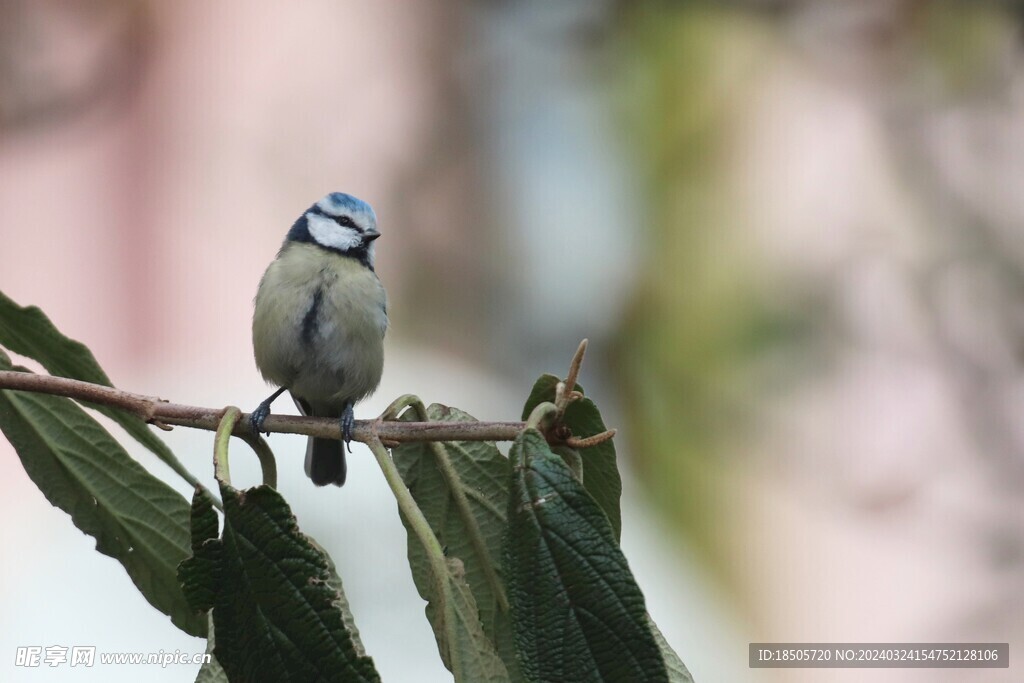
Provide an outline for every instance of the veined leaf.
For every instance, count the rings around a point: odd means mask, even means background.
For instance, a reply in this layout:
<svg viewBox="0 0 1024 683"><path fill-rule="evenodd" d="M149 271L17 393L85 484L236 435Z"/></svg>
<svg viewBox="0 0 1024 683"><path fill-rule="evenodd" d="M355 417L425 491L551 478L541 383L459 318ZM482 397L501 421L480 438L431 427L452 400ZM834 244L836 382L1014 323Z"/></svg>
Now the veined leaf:
<svg viewBox="0 0 1024 683"><path fill-rule="evenodd" d="M427 613L433 627L443 662L452 673L456 683L507 683L510 679L506 667L489 638L484 633L474 595L465 579L461 561L455 557L446 560L446 574L443 578L447 585L440 596L435 589L428 590L426 599L428 600Z"/></svg>
<svg viewBox="0 0 1024 683"><path fill-rule="evenodd" d="M622 487L613 439L578 451L582 462L583 485L606 514L612 527L617 542L621 536L621 521L620 502ZM596 404L588 397L569 403L564 414L564 422L576 437L583 438L607 431ZM522 419L526 420L537 405L544 402L554 402L556 386L561 380L553 375L545 374L537 380L525 405ZM575 390L583 394L583 389L577 383Z"/></svg>
<svg viewBox="0 0 1024 683"><path fill-rule="evenodd" d="M229 683L227 675L213 654L215 646L215 633L212 622L212 616L208 620L208 638L207 647L205 653L211 655L211 660L203 665L197 675L194 683Z"/></svg>
<svg viewBox="0 0 1024 683"><path fill-rule="evenodd" d="M176 579L176 565L189 555L188 503L180 494L139 466L97 422L71 400L48 395L6 390L0 392L0 428L16 450L29 476L51 504L67 512L78 528L96 539L96 550L119 561L148 602L170 617L175 625L191 635L205 636L207 622L190 609ZM0 370L12 370L9 358L0 351Z"/></svg>
<svg viewBox="0 0 1024 683"><path fill-rule="evenodd" d="M0 345L11 351L39 362L51 375L85 381L106 386L113 386L89 349L81 343L64 336L37 306L21 307L0 292ZM99 405L86 404L118 423L126 432L152 452L162 461L194 487L199 483L196 479L156 435L143 420L127 412Z"/></svg>
<svg viewBox="0 0 1024 683"><path fill-rule="evenodd" d="M637 683L670 681L666 665L650 627L644 600L615 538L607 516L535 429L525 429L516 440L510 452L512 471L504 561L516 643L524 675L529 680L595 682L627 681Z"/></svg>
<svg viewBox="0 0 1024 683"><path fill-rule="evenodd" d="M366 651L355 623L354 618L343 587L342 581L331 556L311 537L307 535L305 537L316 550L320 552L326 562L328 574L327 584L334 592L334 604L341 613L344 626L350 636L357 655L361 657L366 656Z"/></svg>
<svg viewBox="0 0 1024 683"><path fill-rule="evenodd" d="M428 601L426 612L438 639L439 650L451 670L448 648L479 648L473 640L481 638L496 652L504 666L500 667L486 658L476 663L477 671L464 670L455 676L457 681L494 680L522 681L515 656L510 617L505 607L504 586L500 574L501 543L505 524L509 463L492 442L448 442L440 444L455 476L455 484L467 506L463 508L444 474L431 445L423 442L410 442L393 449L393 459L404 481L447 554L449 561L449 581L459 604L457 611L465 612L464 632L457 643L449 643L438 607L440 603L427 554L403 517L409 533L408 554L414 581L421 596ZM427 409L428 420L461 422L476 421L473 417L457 409L433 403ZM407 421L418 419L410 409L400 419ZM463 653L463 661L473 661L474 653ZM455 562L458 572L450 570Z"/></svg>
<svg viewBox="0 0 1024 683"><path fill-rule="evenodd" d="M219 525L217 515L211 503L200 491L195 490L190 509L190 538L191 556L181 562L177 568L177 577L183 588L185 597L194 611L205 613L213 607L221 580L219 576L222 546L219 540Z"/></svg>
<svg viewBox="0 0 1024 683"><path fill-rule="evenodd" d="M300 531L287 503L274 489L264 485L240 491L222 482L220 487L224 508L223 532L219 539L216 534L216 514L208 497L198 492L192 501L193 556L181 564L180 576L190 602L199 609L211 607L215 633L214 655L231 680L380 682L371 658L364 654L360 643L346 627L346 617L340 608L339 579L331 576L330 565L324 554Z"/></svg>
<svg viewBox="0 0 1024 683"><path fill-rule="evenodd" d="M655 623L648 617L649 626L661 652L669 675L669 683L694 683L692 676L685 665L677 654L667 642Z"/></svg>

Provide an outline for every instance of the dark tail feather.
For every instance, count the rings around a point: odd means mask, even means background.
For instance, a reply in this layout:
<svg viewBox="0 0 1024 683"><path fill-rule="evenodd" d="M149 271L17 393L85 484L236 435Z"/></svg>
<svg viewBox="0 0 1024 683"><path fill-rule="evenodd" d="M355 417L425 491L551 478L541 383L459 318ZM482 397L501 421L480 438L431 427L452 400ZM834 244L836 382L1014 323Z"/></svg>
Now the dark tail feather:
<svg viewBox="0 0 1024 683"><path fill-rule="evenodd" d="M345 483L347 471L344 443L338 440L314 438L310 437L308 441L305 463L305 472L317 486L332 484L340 487Z"/></svg>

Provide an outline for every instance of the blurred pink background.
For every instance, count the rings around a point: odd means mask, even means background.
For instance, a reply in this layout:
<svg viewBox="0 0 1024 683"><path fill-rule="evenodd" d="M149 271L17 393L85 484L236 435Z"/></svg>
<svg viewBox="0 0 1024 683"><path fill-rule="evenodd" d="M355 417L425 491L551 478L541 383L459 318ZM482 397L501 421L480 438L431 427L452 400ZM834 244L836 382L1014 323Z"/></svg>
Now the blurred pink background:
<svg viewBox="0 0 1024 683"><path fill-rule="evenodd" d="M458 406L483 419L513 419L540 372L563 373L579 338L591 338L582 382L614 427L625 480L623 545L655 620L698 681L1015 681L1017 670L749 670L747 642L973 641L1024 642L1024 382L1020 371L1024 346L1024 14L1017 3L932 1L659 3L593 2L175 2L16 0L0 4L0 290L21 304L39 305L63 332L89 345L117 386L183 403L251 408L268 393L251 360L251 302L260 276L295 217L327 191L349 191L374 205L381 223L377 270L389 291L392 319L383 385L356 413L370 418L402 392ZM42 498L2 439L0 678L20 681L63 680L65 669L13 667L16 646L97 644L101 651L203 650L138 597L124 573ZM394 504L366 450L357 448L344 490L311 490L301 472L302 439L276 435L281 485L302 526L332 552L366 645L385 681L448 681L405 564L405 538ZM164 437L190 469L209 482L212 435L178 429ZM135 668L99 667L74 672L76 680L139 680ZM191 680L196 667L147 668L145 680ZM131 451L185 494L188 489L143 451ZM256 482L259 470L240 456L235 478Z"/></svg>

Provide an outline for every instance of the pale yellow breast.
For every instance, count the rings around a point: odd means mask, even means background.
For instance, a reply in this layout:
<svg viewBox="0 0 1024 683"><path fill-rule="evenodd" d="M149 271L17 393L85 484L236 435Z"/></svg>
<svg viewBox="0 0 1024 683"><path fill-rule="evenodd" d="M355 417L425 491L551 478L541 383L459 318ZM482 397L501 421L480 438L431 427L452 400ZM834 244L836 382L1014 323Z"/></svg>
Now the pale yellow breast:
<svg viewBox="0 0 1024 683"><path fill-rule="evenodd" d="M383 336L387 325L385 292L376 275L353 259L340 256L310 244L292 243L268 268L258 289L253 325L254 347L257 365L266 379L314 402L332 403L349 399L356 400L373 391L379 381L383 366ZM315 327L303 331L305 320L318 289L321 293Z"/></svg>

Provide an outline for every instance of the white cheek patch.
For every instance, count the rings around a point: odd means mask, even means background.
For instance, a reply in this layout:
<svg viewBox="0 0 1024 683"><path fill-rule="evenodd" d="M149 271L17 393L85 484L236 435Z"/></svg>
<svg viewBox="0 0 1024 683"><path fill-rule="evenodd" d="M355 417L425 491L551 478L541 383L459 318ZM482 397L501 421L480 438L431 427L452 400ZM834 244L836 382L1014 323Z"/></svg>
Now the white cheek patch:
<svg viewBox="0 0 1024 683"><path fill-rule="evenodd" d="M343 226L328 218L314 213L306 213L306 218L309 231L314 240L321 245L327 247L345 251L359 246L363 240L361 234L355 229Z"/></svg>

